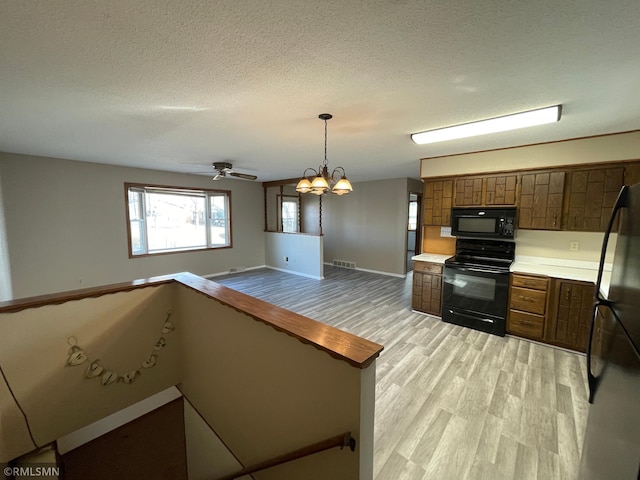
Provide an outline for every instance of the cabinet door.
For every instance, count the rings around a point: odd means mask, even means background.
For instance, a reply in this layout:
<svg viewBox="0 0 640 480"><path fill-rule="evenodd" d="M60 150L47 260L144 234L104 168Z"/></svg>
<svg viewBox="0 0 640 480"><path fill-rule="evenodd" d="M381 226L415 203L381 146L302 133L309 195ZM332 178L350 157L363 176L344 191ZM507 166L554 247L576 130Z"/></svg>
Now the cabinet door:
<svg viewBox="0 0 640 480"><path fill-rule="evenodd" d="M431 299L430 312L434 315L441 316L442 312L441 311L442 287L442 276L438 275L432 275L431 292Z"/></svg>
<svg viewBox="0 0 640 480"><path fill-rule="evenodd" d="M423 224L426 226L450 226L450 214L452 205L453 189L453 180L438 180L436 181L425 181L423 198L424 206Z"/></svg>
<svg viewBox="0 0 640 480"><path fill-rule="evenodd" d="M456 180L455 206L482 206L483 202L482 198L483 178L481 177L467 177L465 178L460 178Z"/></svg>
<svg viewBox="0 0 640 480"><path fill-rule="evenodd" d="M589 231L604 231L613 205L624 181L624 167L616 168L584 170L572 172L569 184L567 214L564 220L564 228L568 230Z"/></svg>
<svg viewBox="0 0 640 480"><path fill-rule="evenodd" d="M565 184L565 171L557 171L526 174L522 175L521 183L518 226L524 229L534 229L557 230L561 228L562 207Z"/></svg>
<svg viewBox="0 0 640 480"><path fill-rule="evenodd" d="M424 273L414 270L413 275L412 308L418 311L435 315L441 316L442 280L442 276L437 274Z"/></svg>
<svg viewBox="0 0 640 480"><path fill-rule="evenodd" d="M515 205L516 201L516 195L517 175L502 175L500 176L488 176L486 179L486 186L485 205Z"/></svg>
<svg viewBox="0 0 640 480"><path fill-rule="evenodd" d="M555 310L549 331L549 341L558 345L584 352L586 349L590 324L594 290L595 286L590 283L565 280L556 280L558 287L557 309Z"/></svg>
<svg viewBox="0 0 640 480"><path fill-rule="evenodd" d="M421 310L422 306L422 296L423 274L418 272L414 270L413 274L412 303L412 308L416 310Z"/></svg>

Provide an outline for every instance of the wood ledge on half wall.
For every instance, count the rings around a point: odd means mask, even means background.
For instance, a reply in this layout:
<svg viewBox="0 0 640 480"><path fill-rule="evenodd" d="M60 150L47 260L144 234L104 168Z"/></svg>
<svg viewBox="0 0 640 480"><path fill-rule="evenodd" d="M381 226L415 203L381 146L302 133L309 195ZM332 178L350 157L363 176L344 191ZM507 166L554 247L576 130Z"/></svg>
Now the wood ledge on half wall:
<svg viewBox="0 0 640 480"><path fill-rule="evenodd" d="M344 361L357 368L366 368L378 357L384 347L378 344L336 328L236 291L210 280L188 272L161 276L102 286L0 302L0 314L17 312L23 310L100 296L167 284L178 283L232 308L297 339L303 343L311 345L327 353L334 358Z"/></svg>

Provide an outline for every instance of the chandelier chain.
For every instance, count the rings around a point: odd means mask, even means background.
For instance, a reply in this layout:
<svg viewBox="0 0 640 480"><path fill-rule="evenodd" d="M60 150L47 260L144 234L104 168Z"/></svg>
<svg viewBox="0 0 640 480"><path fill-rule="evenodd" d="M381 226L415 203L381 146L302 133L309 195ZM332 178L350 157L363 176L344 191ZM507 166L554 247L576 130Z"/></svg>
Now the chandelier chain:
<svg viewBox="0 0 640 480"><path fill-rule="evenodd" d="M327 119L324 119L324 145L324 164L322 165L326 166L328 165L327 154Z"/></svg>

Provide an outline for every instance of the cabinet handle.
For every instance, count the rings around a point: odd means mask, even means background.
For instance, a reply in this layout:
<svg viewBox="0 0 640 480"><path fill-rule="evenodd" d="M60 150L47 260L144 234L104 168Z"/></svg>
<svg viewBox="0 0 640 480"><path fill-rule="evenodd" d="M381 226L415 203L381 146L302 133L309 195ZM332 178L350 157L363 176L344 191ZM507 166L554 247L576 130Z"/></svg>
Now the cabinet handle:
<svg viewBox="0 0 640 480"><path fill-rule="evenodd" d="M555 227L557 223L557 213L555 213L554 216L553 222L553 226Z"/></svg>
<svg viewBox="0 0 640 480"><path fill-rule="evenodd" d="M527 320L521 320L521 323L524 325L530 326L534 324L531 321Z"/></svg>

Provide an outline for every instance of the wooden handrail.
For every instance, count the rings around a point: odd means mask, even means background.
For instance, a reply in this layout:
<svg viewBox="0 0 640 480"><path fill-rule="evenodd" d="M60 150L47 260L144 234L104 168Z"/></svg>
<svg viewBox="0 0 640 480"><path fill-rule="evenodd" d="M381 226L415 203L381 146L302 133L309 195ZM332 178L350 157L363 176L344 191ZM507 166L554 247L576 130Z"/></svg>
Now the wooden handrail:
<svg viewBox="0 0 640 480"><path fill-rule="evenodd" d="M346 433L332 437L322 441L256 464L238 471L232 474L217 478L216 480L231 480L279 465L286 463L317 453L333 448L338 447L343 448L348 446L352 452L355 451L356 441L351 435L351 431Z"/></svg>
<svg viewBox="0 0 640 480"><path fill-rule="evenodd" d="M302 342L324 351L333 357L344 361L357 368L366 368L377 358L384 347L376 343L303 316L229 288L208 279L186 272L160 276L103 286L0 302L0 314L18 312L22 310L63 303L154 286L177 283L224 304L280 331L296 338Z"/></svg>

